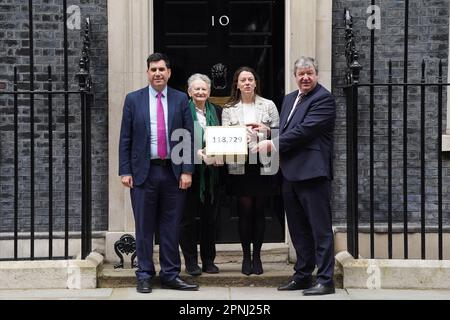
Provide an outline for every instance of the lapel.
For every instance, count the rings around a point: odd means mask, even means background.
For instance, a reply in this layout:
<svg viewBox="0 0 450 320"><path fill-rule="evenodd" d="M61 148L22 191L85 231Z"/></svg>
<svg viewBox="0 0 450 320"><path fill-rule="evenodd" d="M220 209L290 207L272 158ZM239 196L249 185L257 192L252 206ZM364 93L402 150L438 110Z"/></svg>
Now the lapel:
<svg viewBox="0 0 450 320"><path fill-rule="evenodd" d="M256 96L255 101L255 121L261 123L262 121L263 116L265 113L265 106L263 100L258 96Z"/></svg>
<svg viewBox="0 0 450 320"><path fill-rule="evenodd" d="M232 108L234 109L230 109L230 120L232 125L233 125L237 124L241 126L244 125L244 115L242 103L240 101L233 107Z"/></svg>
<svg viewBox="0 0 450 320"><path fill-rule="evenodd" d="M256 96L255 101L255 121L257 122L261 122L262 117L265 112L265 106L262 100L259 96ZM239 101L235 106L236 109L234 111L236 115L238 121L241 126L245 125L245 120L244 109L243 105L241 101Z"/></svg>
<svg viewBox="0 0 450 320"><path fill-rule="evenodd" d="M297 106L287 124L288 127L289 125L289 123L292 122L294 117L296 117L296 122L298 123L302 121L305 116L306 112L309 108L310 104L308 101L310 99L311 95L307 95L302 99L301 106Z"/></svg>
<svg viewBox="0 0 450 320"><path fill-rule="evenodd" d="M175 97L174 93L170 87L168 87L167 90L167 99L168 119L168 131L169 135L172 131L173 123L175 121L173 121L176 109L175 103L176 105ZM169 142L170 140L170 135L169 136Z"/></svg>
<svg viewBox="0 0 450 320"><path fill-rule="evenodd" d="M298 94L299 90L296 90L296 91L290 94L287 98L285 102L284 107L282 110L280 120L280 128L283 130L285 126L287 118L293 107L293 105Z"/></svg>
<svg viewBox="0 0 450 320"><path fill-rule="evenodd" d="M289 118L289 123L285 124L287 128L291 122L292 122L294 117L296 117L296 123L300 123L304 118L310 106L310 102L309 101L315 94L320 88L320 84L317 84L315 88L308 94L304 97L301 103L302 105L301 107L299 106L294 110L292 115L290 119ZM298 95L298 90L297 93Z"/></svg>
<svg viewBox="0 0 450 320"><path fill-rule="evenodd" d="M147 131L148 136L150 137L150 112L149 107L150 109L149 92L149 87L146 87L141 90L139 105L143 107L142 111L145 124Z"/></svg>

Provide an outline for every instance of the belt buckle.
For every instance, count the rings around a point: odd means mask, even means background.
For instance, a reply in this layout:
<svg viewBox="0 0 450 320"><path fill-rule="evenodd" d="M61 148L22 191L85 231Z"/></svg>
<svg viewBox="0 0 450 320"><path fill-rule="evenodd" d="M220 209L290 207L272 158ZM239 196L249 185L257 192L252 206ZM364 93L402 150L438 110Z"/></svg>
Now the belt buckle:
<svg viewBox="0 0 450 320"><path fill-rule="evenodd" d="M155 159L155 164L161 166L166 166L167 164L167 159L162 159L158 158L160 159Z"/></svg>
<svg viewBox="0 0 450 320"><path fill-rule="evenodd" d="M164 166L168 166L169 164L169 159L163 159L158 158L154 159L151 159L151 163L155 164L153 165Z"/></svg>

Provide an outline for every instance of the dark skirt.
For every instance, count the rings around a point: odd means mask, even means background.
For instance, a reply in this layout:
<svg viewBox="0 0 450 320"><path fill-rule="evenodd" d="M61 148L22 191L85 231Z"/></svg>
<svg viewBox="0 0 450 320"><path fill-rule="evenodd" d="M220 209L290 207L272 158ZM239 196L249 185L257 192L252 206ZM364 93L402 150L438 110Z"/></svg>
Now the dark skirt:
<svg viewBox="0 0 450 320"><path fill-rule="evenodd" d="M280 195L280 184L278 175L261 175L261 166L258 164L245 164L245 173L240 175L232 174L228 174L227 191L228 195L241 196L265 196Z"/></svg>

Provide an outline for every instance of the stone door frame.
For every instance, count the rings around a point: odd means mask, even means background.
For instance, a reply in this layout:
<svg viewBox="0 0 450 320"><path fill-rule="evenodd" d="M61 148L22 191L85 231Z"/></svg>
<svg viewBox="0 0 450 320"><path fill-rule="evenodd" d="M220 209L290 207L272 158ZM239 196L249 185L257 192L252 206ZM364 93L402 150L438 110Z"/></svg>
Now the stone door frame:
<svg viewBox="0 0 450 320"><path fill-rule="evenodd" d="M108 182L109 206L108 231L106 235L106 261L116 261L113 244L125 233L134 233L134 224L128 190L122 187L118 174L118 144L123 103L126 94L147 85L146 72L146 60L149 53L153 52L153 0L108 0L107 4L108 12L108 85L108 151L109 166ZM299 55L308 55L316 58L320 67L320 82L331 91L332 55L332 0L319 0L315 1L301 0L286 0L285 37L285 83L286 93L295 90L296 86L292 74L292 65ZM293 252L289 237L286 232L286 243L291 249L289 254L292 258Z"/></svg>

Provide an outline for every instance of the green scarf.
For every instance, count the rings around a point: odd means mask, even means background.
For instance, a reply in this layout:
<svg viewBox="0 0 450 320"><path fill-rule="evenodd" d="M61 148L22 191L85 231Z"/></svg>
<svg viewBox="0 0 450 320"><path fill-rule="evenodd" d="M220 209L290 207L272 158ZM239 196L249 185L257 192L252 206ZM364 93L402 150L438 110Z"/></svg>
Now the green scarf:
<svg viewBox="0 0 450 320"><path fill-rule="evenodd" d="M205 177L205 170L209 170L209 192L211 200L211 204L214 200L214 189L217 187L219 180L218 168L213 166L206 166L206 164L202 162L203 163L195 167L198 168L198 176L200 180L200 184L199 195L201 202L204 203L205 199L206 184ZM197 150L200 148L204 148L204 131L202 127L198 121L196 109L195 105L192 99L189 100L189 105L194 122L194 131L195 141L200 142L200 145L196 145L194 154L196 155ZM216 126L220 125L217 116L216 111L213 105L208 101L206 101L205 109L206 111L206 126Z"/></svg>

